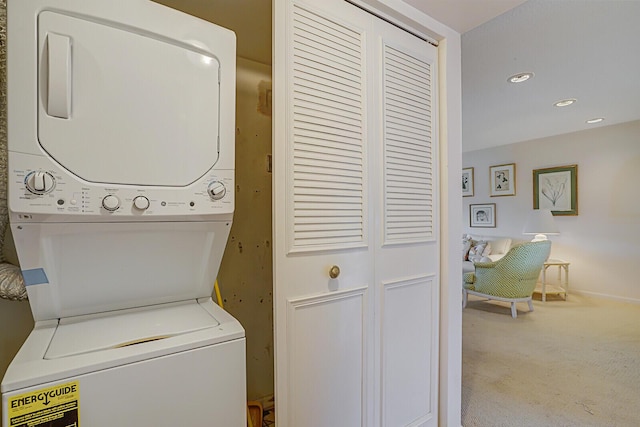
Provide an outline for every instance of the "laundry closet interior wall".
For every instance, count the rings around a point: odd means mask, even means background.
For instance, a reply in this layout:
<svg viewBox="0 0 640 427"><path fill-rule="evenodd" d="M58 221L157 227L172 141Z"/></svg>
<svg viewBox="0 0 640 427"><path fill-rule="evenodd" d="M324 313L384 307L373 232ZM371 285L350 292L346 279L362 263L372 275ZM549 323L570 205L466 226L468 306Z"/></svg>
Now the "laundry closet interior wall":
<svg viewBox="0 0 640 427"><path fill-rule="evenodd" d="M6 35L7 24L6 7L6 0L0 0L0 238L0 261L18 265L17 256L8 225L7 180L7 100ZM8 301L0 298L0 377L3 377L8 366L22 344L33 328L34 323L28 301ZM2 417L2 408L0 404L0 420Z"/></svg>
<svg viewBox="0 0 640 427"><path fill-rule="evenodd" d="M238 319L246 330L247 342L247 390L249 399L260 399L273 394L273 334L271 208L271 174L270 169L271 137L271 2L256 2L252 0L242 0L242 3L258 3L258 10L252 6L252 13L241 16L234 12L242 8L230 8L215 1L206 2L169 0L156 1L241 33L236 27L238 22L253 20L257 39L267 37L263 44L238 36L236 110L236 202L234 220L218 278L225 309ZM0 378L4 375L5 370L33 327L33 320L28 301L18 302L0 299ZM0 217L5 217L0 226L7 224L6 179L6 148L7 142L6 117L6 79L6 0L0 1ZM11 235L6 235L0 259L18 265ZM197 10L204 5L208 10Z"/></svg>

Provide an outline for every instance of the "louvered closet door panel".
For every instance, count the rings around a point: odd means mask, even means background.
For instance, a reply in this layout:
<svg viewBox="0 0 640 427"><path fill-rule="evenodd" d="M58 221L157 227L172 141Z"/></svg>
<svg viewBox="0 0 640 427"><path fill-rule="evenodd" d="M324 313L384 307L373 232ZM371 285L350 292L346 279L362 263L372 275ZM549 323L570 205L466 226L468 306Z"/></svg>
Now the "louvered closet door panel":
<svg viewBox="0 0 640 427"><path fill-rule="evenodd" d="M432 94L431 63L393 46L384 45L383 50L384 141L385 203L384 215L385 243L397 243L423 241L433 237L433 181L434 175L432 125Z"/></svg>
<svg viewBox="0 0 640 427"><path fill-rule="evenodd" d="M274 143L274 251L275 291L277 424L284 427L373 426L374 301L373 254L369 239L370 209L367 183L369 144L367 97L373 84L368 78L370 56L367 51L372 23L369 14L342 0L305 1L277 0L274 4L276 20L280 15L280 8L285 8L288 20L276 22L276 55L274 75L276 123ZM286 129L278 134L278 120L286 114ZM330 278L329 271L333 265L341 270L337 278ZM285 73L278 73L281 65L286 65ZM286 73L286 83L278 78Z"/></svg>
<svg viewBox="0 0 640 427"><path fill-rule="evenodd" d="M439 255L437 228L437 160L434 106L436 98L435 89L436 47L384 22L377 22L379 61L379 114L382 124L382 142L378 151L383 172L378 178L380 192L375 196L379 201L382 224L375 239L376 255L377 311L380 327L377 333L379 343L376 369L381 373L379 390L382 426L437 426Z"/></svg>
<svg viewBox="0 0 640 427"><path fill-rule="evenodd" d="M293 93L292 99L293 121L291 191L293 195L291 226L293 251L322 250L366 245L365 169L366 165L364 144L365 132L364 43L362 31L336 19L323 16L321 12L299 5L293 8Z"/></svg>

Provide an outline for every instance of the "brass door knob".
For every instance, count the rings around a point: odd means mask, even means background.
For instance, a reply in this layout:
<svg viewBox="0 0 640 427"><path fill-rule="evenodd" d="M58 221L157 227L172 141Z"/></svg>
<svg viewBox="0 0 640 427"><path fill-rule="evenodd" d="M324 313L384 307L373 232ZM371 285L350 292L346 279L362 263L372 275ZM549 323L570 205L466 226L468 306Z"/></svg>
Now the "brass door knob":
<svg viewBox="0 0 640 427"><path fill-rule="evenodd" d="M329 272L329 274L330 278L335 279L340 275L340 269L338 266L334 265L335 266L332 266Z"/></svg>

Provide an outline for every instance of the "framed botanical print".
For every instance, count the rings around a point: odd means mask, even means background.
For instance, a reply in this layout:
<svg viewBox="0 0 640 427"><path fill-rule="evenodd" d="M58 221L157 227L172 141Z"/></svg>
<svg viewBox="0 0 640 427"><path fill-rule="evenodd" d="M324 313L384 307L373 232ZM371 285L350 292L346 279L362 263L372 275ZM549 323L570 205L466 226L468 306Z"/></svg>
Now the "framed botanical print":
<svg viewBox="0 0 640 427"><path fill-rule="evenodd" d="M514 162L509 164L490 166L490 197L499 196L514 196L516 193L516 167Z"/></svg>
<svg viewBox="0 0 640 427"><path fill-rule="evenodd" d="M533 209L550 209L553 215L578 215L578 169L577 165L564 166L533 170Z"/></svg>

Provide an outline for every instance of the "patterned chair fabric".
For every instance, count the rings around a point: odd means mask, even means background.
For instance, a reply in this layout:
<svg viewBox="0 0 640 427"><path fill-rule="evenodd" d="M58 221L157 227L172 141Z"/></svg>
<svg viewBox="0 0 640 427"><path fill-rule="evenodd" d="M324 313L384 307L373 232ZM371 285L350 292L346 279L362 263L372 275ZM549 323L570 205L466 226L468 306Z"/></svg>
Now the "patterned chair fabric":
<svg viewBox="0 0 640 427"><path fill-rule="evenodd" d="M551 241L523 243L512 247L504 257L495 262L475 263L475 272L465 274L463 286L463 307L466 307L468 293L502 301L512 302L512 315L515 319L516 315L515 302L528 302L530 310L532 311L531 297L544 262L548 259L550 253Z"/></svg>

